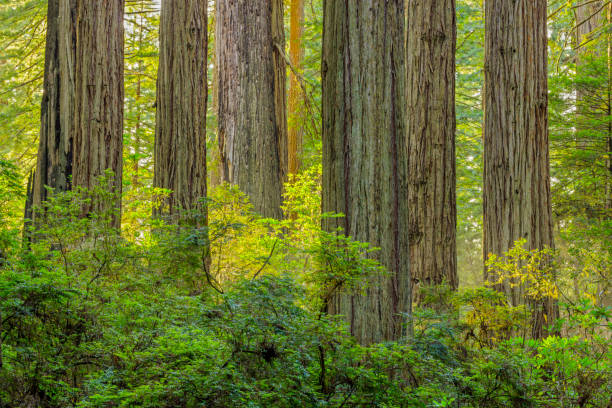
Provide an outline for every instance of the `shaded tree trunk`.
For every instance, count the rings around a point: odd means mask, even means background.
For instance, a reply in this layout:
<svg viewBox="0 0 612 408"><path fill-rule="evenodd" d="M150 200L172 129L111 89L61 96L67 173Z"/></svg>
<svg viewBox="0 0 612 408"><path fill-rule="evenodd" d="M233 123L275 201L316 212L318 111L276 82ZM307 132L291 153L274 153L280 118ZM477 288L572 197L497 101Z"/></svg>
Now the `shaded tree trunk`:
<svg viewBox="0 0 612 408"><path fill-rule="evenodd" d="M157 80L156 119L156 129L154 155L154 186L172 190L171 194L159 210L160 213L175 213L181 209L195 209L200 198L206 197L207 189L206 155L207 55L207 0L163 0L161 4L160 37L160 56Z"/></svg>
<svg viewBox="0 0 612 408"><path fill-rule="evenodd" d="M286 173L287 142L285 74L284 57L281 53L284 49L283 9L281 0L236 0L217 2L216 27L216 50L218 81L217 92L218 114L218 134L223 175L225 181L239 186L249 197L256 211L267 217L281 218L281 192Z"/></svg>
<svg viewBox="0 0 612 408"><path fill-rule="evenodd" d="M295 73L291 72L290 77L288 104L288 160L288 174L293 175L298 173L300 164L299 157L301 152L303 131L301 125L303 107L303 95L301 86ZM290 54L290 59L294 69L301 73L301 67L304 49L303 51L302 41L304 17L304 0L291 0L290 7L290 38L289 42Z"/></svg>
<svg viewBox="0 0 612 408"><path fill-rule="evenodd" d="M113 207L118 211L113 220L113 227L120 227L120 206L122 183L123 111L124 86L123 81L123 33L124 0L88 1L77 1L76 48L74 152L73 185L91 189L98 184L98 179L109 170L114 173L108 185L116 195L111 202L93 205L85 211L107 211Z"/></svg>
<svg viewBox="0 0 612 408"><path fill-rule="evenodd" d="M575 32L576 40L576 48L582 48L589 41L592 33L601 26L601 24L605 22L602 11L603 0L593 1L582 0L579 5L575 6L574 9L576 24Z"/></svg>
<svg viewBox="0 0 612 408"><path fill-rule="evenodd" d="M57 191L68 191L71 187L73 144L75 50L76 38L75 27L76 17L75 0L48 0L43 96L41 104L41 125L36 169L28 189L28 202L26 206L26 216L36 224L37 215L32 207L40 207L48 197L47 186Z"/></svg>
<svg viewBox="0 0 612 408"><path fill-rule="evenodd" d="M484 132L484 218L483 222L484 238L483 247L485 261L490 253L501 254L511 248L516 240L526 238L529 249L541 249L554 246L550 188L547 118L547 53L546 0L485 1L485 82L484 101L485 109ZM534 305L532 336L541 337L544 333L543 326L552 322L558 316L558 307L553 299L547 298ZM505 282L497 289L504 291L514 305L524 302L524 294L519 291L519 286L511 287L510 282ZM485 278L494 282L497 277L490 274L485 267Z"/></svg>
<svg viewBox="0 0 612 408"><path fill-rule="evenodd" d="M407 89L407 110L409 179L410 249L411 271L415 302L420 300L419 288L423 285L441 284L444 280L455 290L458 285L456 251L455 135L455 56L456 34L455 0L409 0L407 6L408 20L406 49Z"/></svg>
<svg viewBox="0 0 612 408"><path fill-rule="evenodd" d="M344 315L350 326L351 333L363 344L400 338L405 332L406 315L410 313L411 304L408 235L406 131L405 122L406 109L405 100L404 2L400 0L381 2L368 2L325 0L324 5L324 24L322 69L323 161L322 212L344 213L344 217L324 219L323 228L328 231L335 231L337 227L342 227L346 235L381 248L376 257L389 271L387 275L372 277L363 294L337 293L328 305L328 313Z"/></svg>

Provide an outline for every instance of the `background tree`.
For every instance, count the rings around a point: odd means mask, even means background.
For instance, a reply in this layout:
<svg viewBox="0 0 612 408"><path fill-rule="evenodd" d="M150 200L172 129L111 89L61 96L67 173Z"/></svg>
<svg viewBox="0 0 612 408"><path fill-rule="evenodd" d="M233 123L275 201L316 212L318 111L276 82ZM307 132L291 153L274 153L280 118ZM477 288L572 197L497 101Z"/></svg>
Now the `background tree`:
<svg viewBox="0 0 612 408"><path fill-rule="evenodd" d="M525 238L529 249L553 248L553 226L550 189L547 116L547 15L546 0L520 0L516 2L505 1L485 2L485 84L484 99L485 113L484 136L484 243L483 247L485 260L490 252L499 255L513 247L515 240ZM545 322L551 323L557 315L556 305L552 298L545 298L541 304L534 304L533 323L533 337L542 337ZM513 304L517 305L525 301L524 294L510 280L496 286L506 294ZM485 278L496 282L496 276L491 276L485 268Z"/></svg>
<svg viewBox="0 0 612 408"><path fill-rule="evenodd" d="M323 169L322 212L344 213L343 218L330 218L323 221L324 230L333 231L340 226L346 235L381 248L377 257L388 270L389 274L373 278L363 294L339 294L328 304L328 312L335 314L342 314L350 324L350 330L359 342L366 343L399 338L404 332L405 314L410 311L410 276L408 262L407 186L405 108L404 3L400 0L384 2L342 2L327 0L324 5L322 77L323 95L322 107L323 119Z"/></svg>
<svg viewBox="0 0 612 408"><path fill-rule="evenodd" d="M610 114L610 59L608 53L611 35L609 13L612 2L593 2L599 8L592 8L589 21L598 21L597 27L592 27L581 43L577 42L576 29L584 19L579 16L575 7L567 7L556 12L549 22L551 56L549 60L549 108L553 212L555 219L555 245L559 253L558 257L576 268L576 272L562 278L571 283L565 295L577 298L592 290L598 303L610 305L611 299L605 295L607 285L604 272L594 285L587 276L577 272L586 268L575 255L588 252L598 252L612 257L612 212L607 204L612 180L612 173L609 168L611 147L610 142L612 118ZM575 1L572 6L589 7L591 2Z"/></svg>
<svg viewBox="0 0 612 408"><path fill-rule="evenodd" d="M602 41L597 41L599 35L599 31L604 27L605 19L602 12L604 1L584 1L574 5L575 25L574 29L576 58L575 64L576 72L576 77L592 76L592 73L588 72L592 65L590 63L594 57L607 54L607 50ZM589 115L600 110L598 101L593 101L589 91L585 90L583 86L576 86L576 124L578 125L576 131L576 148L587 152L593 148L588 135L590 128L587 124L583 123L585 115ZM594 47L595 43L598 47Z"/></svg>
<svg viewBox="0 0 612 408"><path fill-rule="evenodd" d="M109 170L113 172L110 188L120 194L122 190L123 120L124 74L123 29L124 0L113 0L106 2L97 2L81 1L77 2L75 85L75 120L73 158L73 185L88 188L94 187L102 176ZM113 223L116 228L120 226L120 217L116 216ZM108 204L120 210L120 201Z"/></svg>
<svg viewBox="0 0 612 408"><path fill-rule="evenodd" d="M456 60L456 88L455 92L456 110L456 191L457 215L457 263L459 287L470 287L481 284L483 280L482 253L482 178L483 171L482 162L483 151L482 140L483 112L482 97L484 74L484 8L481 0L461 0L456 2L457 33Z"/></svg>
<svg viewBox="0 0 612 408"><path fill-rule="evenodd" d="M610 180L612 176L612 166L610 160L610 153L612 149L612 131L609 126L610 106L610 33L605 31L610 22L609 12L612 5L609 1L586 1L574 6L575 19L576 57L575 65L576 69L576 137L577 147L586 156L593 152L607 154L608 158L605 164L608 179L598 187L604 190L604 206L594 205L604 211L612 209L612 198ZM596 71L608 69L608 78L607 83L596 84L601 86L599 92L594 85L580 79L599 78L603 77ZM603 137L603 143L597 143L597 138L593 138L593 129L603 133L607 131L608 135ZM589 190L583 192L583 197L589 197ZM593 126L592 120L599 121L599 126Z"/></svg>
<svg viewBox="0 0 612 408"><path fill-rule="evenodd" d="M198 199L206 197L206 122L207 88L206 72L207 58L207 0L184 0L179 1L163 0L161 4L160 39L160 56L157 80L157 109L156 118L154 187L159 187L171 190L171 194L160 210L174 212L178 209L191 209L196 206Z"/></svg>
<svg viewBox="0 0 612 408"><path fill-rule="evenodd" d="M288 175L297 174L299 170L302 141L302 128L301 123L304 118L304 106L302 85L295 72L291 69L290 78L288 104L288 149L287 153L288 157ZM290 32L289 49L292 68L297 70L300 74L304 50L302 44L304 17L304 0L291 0L290 7Z"/></svg>
<svg viewBox="0 0 612 408"><path fill-rule="evenodd" d="M587 0L583 0L575 3L577 3L573 8L575 15L575 28L576 48L589 49L589 47L586 47L587 43L594 40L594 35L599 29L603 28L603 23L605 23L605 18L602 12L607 2L600 0L591 1Z"/></svg>
<svg viewBox="0 0 612 408"><path fill-rule="evenodd" d="M41 105L45 68L45 58L48 4L47 0L14 0L0 5L0 89L0 154L6 159L15 163L24 177L24 188L29 172L35 169L41 129ZM20 206L19 224L23 222L22 215L23 205Z"/></svg>
<svg viewBox="0 0 612 408"><path fill-rule="evenodd" d="M408 128L408 139L409 187L408 192L410 223L410 257L414 299L419 302L420 295L418 288L423 285L447 283L454 289L458 287L456 241L455 145L455 57L456 33L455 0L412 0L407 3L407 32L406 51Z"/></svg>
<svg viewBox="0 0 612 408"><path fill-rule="evenodd" d="M283 12L282 0L240 0L229 2L216 2L216 37L218 125L218 134L221 164L225 181L237 185L248 194L256 211L267 217L279 218L283 215L280 208L282 184L286 174L287 140L286 107Z"/></svg>
<svg viewBox="0 0 612 408"><path fill-rule="evenodd" d="M126 3L124 20L125 24L125 42L124 69L125 81L124 128L124 191L131 197L136 195L138 190L152 185L153 171L152 161L154 146L156 103L156 81L159 57L158 45L159 41L159 16L158 2L154 0L133 0Z"/></svg>

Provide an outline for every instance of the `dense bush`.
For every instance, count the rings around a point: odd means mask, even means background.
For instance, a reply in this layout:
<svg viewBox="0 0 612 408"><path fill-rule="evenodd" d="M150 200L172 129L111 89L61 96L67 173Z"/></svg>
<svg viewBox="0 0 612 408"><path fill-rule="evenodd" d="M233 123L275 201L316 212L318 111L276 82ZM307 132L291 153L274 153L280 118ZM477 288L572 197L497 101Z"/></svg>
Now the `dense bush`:
<svg viewBox="0 0 612 408"><path fill-rule="evenodd" d="M550 337L537 341L522 337L529 313L524 307L512 308L498 292L483 287L454 293L446 286L425 288L423 305L413 313L414 335L403 340L364 347L355 343L340 318L324 314L324 305L332 290L358 290L368 275L385 272L365 255L376 248L319 231L320 216L315 201L308 198L317 190L316 171L288 187L287 213L295 214L284 222L263 220L252 214L243 195L229 187L216 190L208 204L211 216L207 227L195 213L184 213L172 224L145 216L129 240L108 226L112 213L81 215L84 201L113 199L102 191L55 194L41 211L46 221L37 225L37 232L28 234L30 245L20 245L18 239L4 240L5 252L0 271L0 406L11 407L482 407L608 407L612 398L612 350L610 344L610 310L586 296L563 304L564 337ZM497 258L498 266L510 268L512 259Z"/></svg>

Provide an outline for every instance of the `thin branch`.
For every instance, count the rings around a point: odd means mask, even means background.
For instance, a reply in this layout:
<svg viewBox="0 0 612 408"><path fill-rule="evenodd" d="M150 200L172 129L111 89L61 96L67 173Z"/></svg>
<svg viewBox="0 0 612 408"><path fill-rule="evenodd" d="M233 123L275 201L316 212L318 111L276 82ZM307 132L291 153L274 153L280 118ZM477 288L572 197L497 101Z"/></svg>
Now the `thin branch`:
<svg viewBox="0 0 612 408"><path fill-rule="evenodd" d="M558 8L546 17L548 18L546 19L550 19L559 12L563 9L567 7L567 6L571 4L571 0L569 1L568 1L564 4ZM598 0L593 0L596 1Z"/></svg>
<svg viewBox="0 0 612 408"><path fill-rule="evenodd" d="M262 272L265 267L269 262L273 254L275 249L278 242L278 238L277 238L274 243L270 252L267 258L264 262L260 268L253 276L251 280L253 280Z"/></svg>
<svg viewBox="0 0 612 408"><path fill-rule="evenodd" d="M601 12L604 8L610 4L610 0L608 0L599 8L593 13L589 16L582 20L581 22L577 23L573 30L577 30L578 28L579 27L586 23L592 18Z"/></svg>

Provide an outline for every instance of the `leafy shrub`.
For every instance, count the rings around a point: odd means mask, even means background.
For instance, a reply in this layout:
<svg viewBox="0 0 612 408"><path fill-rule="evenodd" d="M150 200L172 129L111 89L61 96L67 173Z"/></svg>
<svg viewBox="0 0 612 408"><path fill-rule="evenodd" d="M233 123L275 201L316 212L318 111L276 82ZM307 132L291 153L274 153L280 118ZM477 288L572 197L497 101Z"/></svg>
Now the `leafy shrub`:
<svg viewBox="0 0 612 408"><path fill-rule="evenodd" d="M562 305L567 336L533 340L520 336L530 314L524 307L511 307L499 293L484 287L453 293L448 286L425 288L421 307L413 312L414 335L397 341L366 346L358 345L348 333L342 317L325 315L325 302L336 289L361 290L370 275L385 272L368 254L377 249L319 229L321 216L308 196L318 194L317 186L299 178L288 190L287 208L295 215L283 221L261 219L252 213L245 196L234 188L222 187L211 194L208 225L198 221L203 214L188 214L178 223L165 223L163 218L140 218L140 233L119 234L110 224L114 210L82 217L83 201L113 198L105 193L79 190L52 195L29 248L22 248L17 240L11 241L0 271L0 406L25 407L422 407L607 407L611 397L610 309L588 297Z"/></svg>

